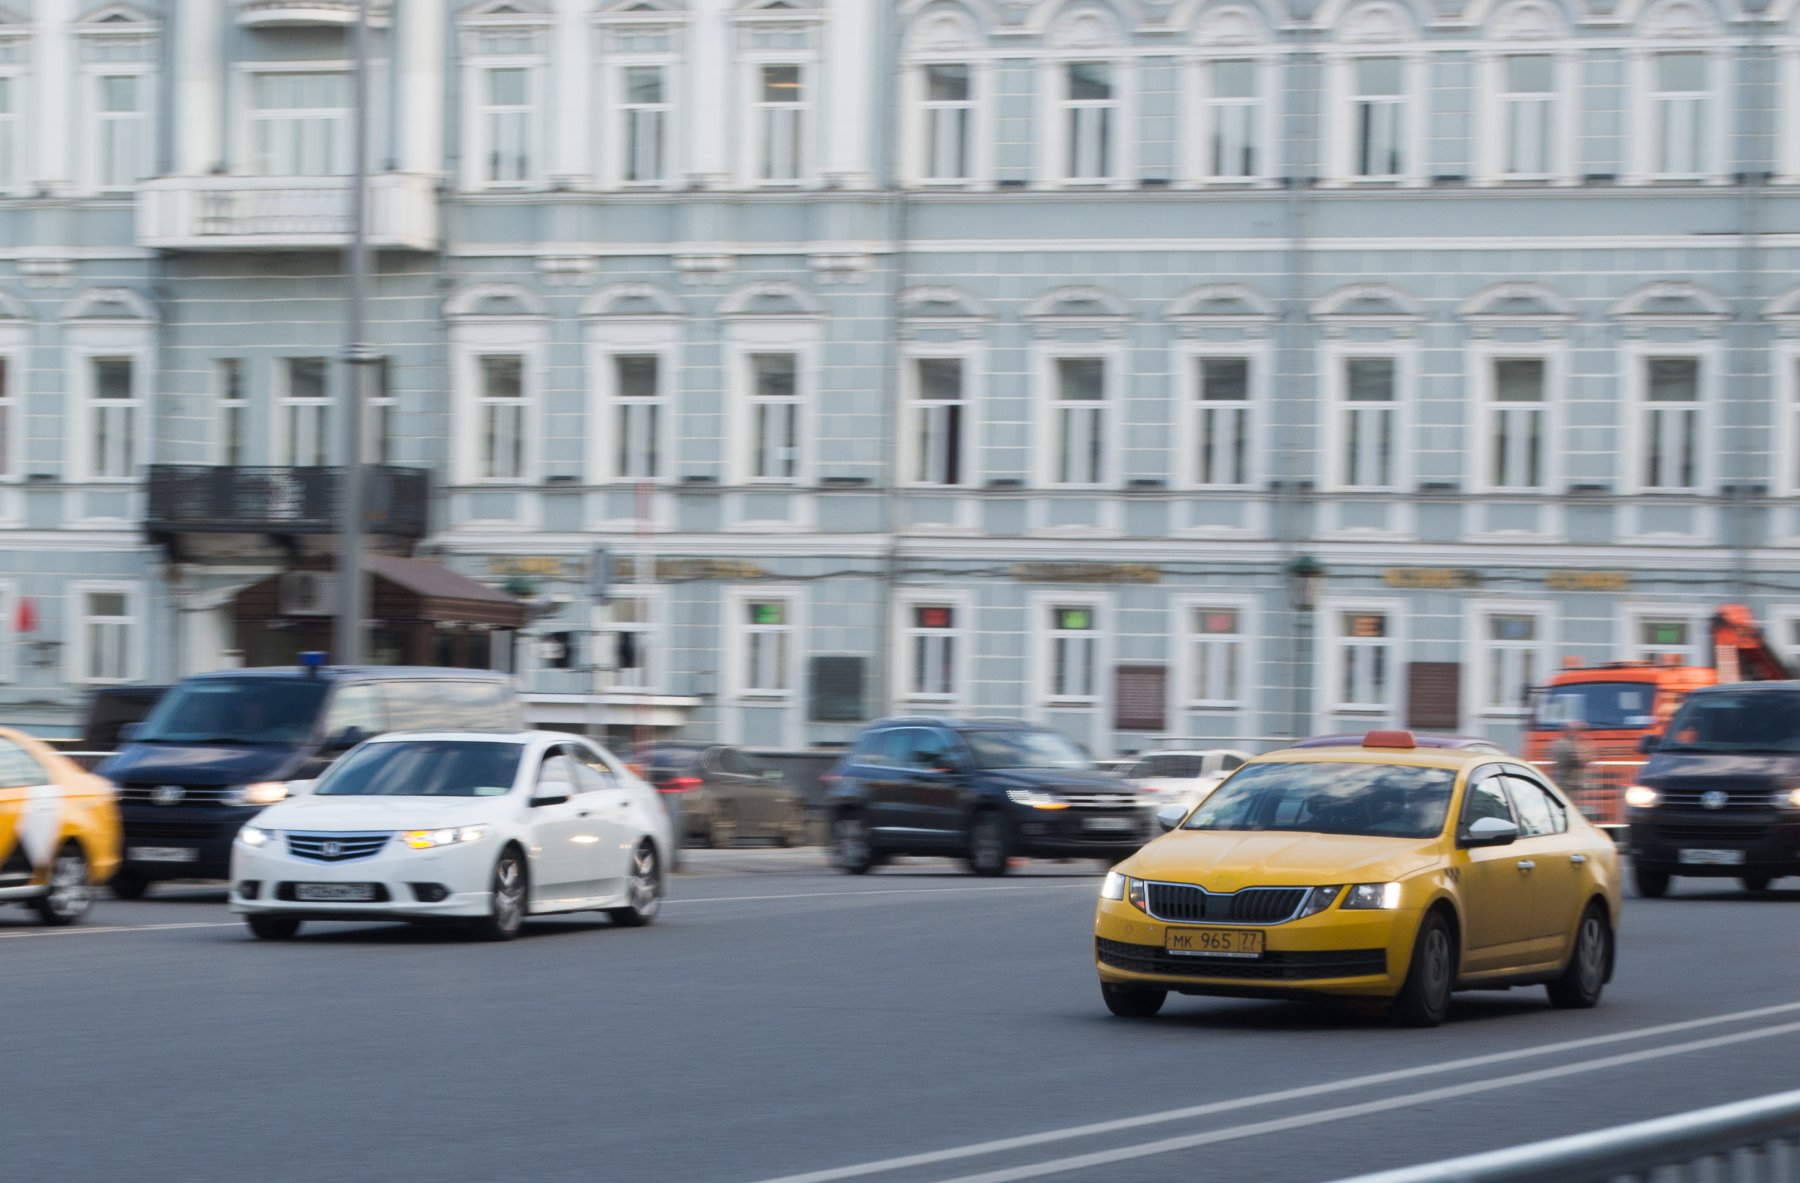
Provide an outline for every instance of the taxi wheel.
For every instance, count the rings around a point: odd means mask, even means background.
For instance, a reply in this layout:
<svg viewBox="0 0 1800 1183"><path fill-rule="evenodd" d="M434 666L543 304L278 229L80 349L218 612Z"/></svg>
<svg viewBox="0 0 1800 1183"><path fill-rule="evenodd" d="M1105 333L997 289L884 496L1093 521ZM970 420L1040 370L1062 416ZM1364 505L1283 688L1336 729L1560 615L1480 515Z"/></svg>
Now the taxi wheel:
<svg viewBox="0 0 1800 1183"><path fill-rule="evenodd" d="M1577 932L1575 947L1567 967L1560 977L1546 986L1551 1003L1556 1007L1568 1009L1584 1009L1594 1007L1599 1000L1609 973L1613 954L1613 935L1604 910L1597 904L1591 904L1584 913Z"/></svg>
<svg viewBox="0 0 1800 1183"><path fill-rule="evenodd" d="M302 921L298 918L290 916L265 914L253 914L246 917L246 923L255 937L261 940L287 940L297 935L302 926Z"/></svg>
<svg viewBox="0 0 1800 1183"><path fill-rule="evenodd" d="M1456 944L1449 925L1441 913L1433 912L1425 918L1418 932L1406 981L1392 1005L1393 1016L1404 1025L1412 1027L1436 1027L1447 1017L1454 983L1456 960Z"/></svg>
<svg viewBox="0 0 1800 1183"><path fill-rule="evenodd" d="M149 887L149 880L137 872L126 869L119 869L107 885L111 893L116 898L124 900L137 900L144 897Z"/></svg>
<svg viewBox="0 0 1800 1183"><path fill-rule="evenodd" d="M498 941L509 940L517 936L522 926L528 893L528 878L523 856L516 847L508 846L500 855L493 872L490 913L471 925L472 934L481 940Z"/></svg>
<svg viewBox="0 0 1800 1183"><path fill-rule="evenodd" d="M1006 874L1010 852L1010 843L1005 820L997 811L986 810L976 814L971 823L966 860L971 870L979 876L996 877Z"/></svg>
<svg viewBox="0 0 1800 1183"><path fill-rule="evenodd" d="M72 841L65 844L52 861L47 893L32 904L43 924L58 927L74 924L87 914L92 905L93 893L90 884L90 865L78 843Z"/></svg>
<svg viewBox="0 0 1800 1183"><path fill-rule="evenodd" d="M1158 989L1137 988L1102 982L1101 989L1104 1002L1113 1015L1124 1018L1145 1019L1153 1017L1160 1011L1167 997L1167 991Z"/></svg>
<svg viewBox="0 0 1800 1183"><path fill-rule="evenodd" d="M633 854L631 874L628 880L628 906L608 910L608 914L615 924L628 927L643 927L653 922L659 910L662 891L662 880L660 867L654 847L647 841Z"/></svg>

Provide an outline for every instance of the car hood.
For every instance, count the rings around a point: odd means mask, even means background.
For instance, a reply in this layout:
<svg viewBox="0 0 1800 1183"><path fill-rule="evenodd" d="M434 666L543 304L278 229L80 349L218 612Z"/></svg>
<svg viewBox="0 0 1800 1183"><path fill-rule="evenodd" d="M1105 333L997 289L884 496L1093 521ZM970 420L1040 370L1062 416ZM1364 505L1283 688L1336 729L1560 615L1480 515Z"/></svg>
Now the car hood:
<svg viewBox="0 0 1800 1183"><path fill-rule="evenodd" d="M117 783L163 783L199 786L231 785L289 778L302 762L302 755L295 747L280 745L207 744L197 745L136 743L125 748L97 766L97 773Z"/></svg>
<svg viewBox="0 0 1800 1183"><path fill-rule="evenodd" d="M502 815L511 797L457 798L362 796L302 796L273 805L257 816L256 825L279 830L368 831L422 829L483 823Z"/></svg>
<svg viewBox="0 0 1800 1183"><path fill-rule="evenodd" d="M1438 841L1279 832L1173 831L1153 841L1124 863L1120 870L1134 877L1195 883L1214 891L1233 891L1246 886L1265 885L1302 886L1391 881L1428 868L1438 860Z"/></svg>
<svg viewBox="0 0 1800 1183"><path fill-rule="evenodd" d="M1639 782L1656 788L1673 790L1754 789L1760 792L1789 788L1800 775L1800 754L1708 753L1656 752L1638 776Z"/></svg>
<svg viewBox="0 0 1800 1183"><path fill-rule="evenodd" d="M1068 769L1003 769L986 771L980 775L1002 788L1030 789L1055 793L1094 794L1129 794L1132 790L1130 786L1115 778L1096 772Z"/></svg>

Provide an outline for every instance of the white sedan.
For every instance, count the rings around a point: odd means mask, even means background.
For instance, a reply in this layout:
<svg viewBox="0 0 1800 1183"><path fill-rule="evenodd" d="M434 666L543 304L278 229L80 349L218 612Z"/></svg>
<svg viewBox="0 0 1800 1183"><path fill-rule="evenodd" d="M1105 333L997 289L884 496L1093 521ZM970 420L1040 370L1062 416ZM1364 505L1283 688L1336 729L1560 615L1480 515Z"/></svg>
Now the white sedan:
<svg viewBox="0 0 1800 1183"><path fill-rule="evenodd" d="M1249 753L1228 749L1207 749L1203 750L1171 750L1144 754L1135 767L1126 774L1142 792L1156 795L1156 805L1180 805L1190 808L1206 798L1229 775L1253 757Z"/></svg>
<svg viewBox="0 0 1800 1183"><path fill-rule="evenodd" d="M669 818L657 793L603 748L567 733L401 733L367 741L335 763L320 780L255 816L233 843L229 903L260 939L292 938L305 920L458 921L489 940L516 936L526 915L601 910L623 925L648 925L656 916L663 889L662 859L673 848Z"/></svg>

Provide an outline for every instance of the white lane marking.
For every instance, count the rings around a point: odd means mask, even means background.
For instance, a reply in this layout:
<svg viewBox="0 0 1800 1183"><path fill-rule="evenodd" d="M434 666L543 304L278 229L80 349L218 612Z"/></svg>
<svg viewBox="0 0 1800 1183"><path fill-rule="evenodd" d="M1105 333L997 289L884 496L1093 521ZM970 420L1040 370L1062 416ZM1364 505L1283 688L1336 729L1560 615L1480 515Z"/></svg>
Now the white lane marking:
<svg viewBox="0 0 1800 1183"><path fill-rule="evenodd" d="M1713 1016L1407 1068L1186 1107L995 1140L929 1152L765 1180L760 1183L826 1183L1047 1144L1209 1116L1444 1073L1474 1069L1531 1057L1574 1051L1800 1011L1800 1001Z"/></svg>
<svg viewBox="0 0 1800 1183"><path fill-rule="evenodd" d="M730 903L750 901L776 901L780 900L926 894L997 894L1007 892L1065 890L1077 888L1092 891L1099 877L1095 877L1094 882L1063 884L1023 884L1008 886L895 889L882 889L859 891L809 892L732 897L666 898L664 904L693 903Z"/></svg>
<svg viewBox="0 0 1800 1183"><path fill-rule="evenodd" d="M1800 1034L1800 1021L1616 1055L1599 1059L1540 1069L1498 1078L1433 1089L1311 1113L1103 1151L959 1177L941 1183L1009 1183L1224 1142L1295 1130L1342 1120L1510 1088L1785 1035Z"/></svg>
<svg viewBox="0 0 1800 1183"><path fill-rule="evenodd" d="M236 927L241 922L192 922L131 926L71 927L67 928L13 932L0 932L0 940L21 939L39 937L53 937L109 934L207 928Z"/></svg>

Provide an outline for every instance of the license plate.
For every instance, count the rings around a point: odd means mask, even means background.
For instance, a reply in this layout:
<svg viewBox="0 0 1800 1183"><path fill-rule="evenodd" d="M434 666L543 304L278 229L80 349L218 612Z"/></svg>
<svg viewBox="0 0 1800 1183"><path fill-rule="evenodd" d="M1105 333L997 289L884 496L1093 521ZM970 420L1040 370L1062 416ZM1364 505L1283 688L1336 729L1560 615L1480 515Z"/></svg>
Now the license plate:
<svg viewBox="0 0 1800 1183"><path fill-rule="evenodd" d="M1689 865L1743 865L1746 859L1746 852L1742 850L1722 849L1681 849L1679 856L1679 862Z"/></svg>
<svg viewBox="0 0 1800 1183"><path fill-rule="evenodd" d="M323 901L368 902L376 899L375 885L364 883L327 884L313 884L301 883L294 886L294 896L297 901L319 902Z"/></svg>
<svg viewBox="0 0 1800 1183"><path fill-rule="evenodd" d="M194 862L198 860L198 850L194 848L152 847L130 847L127 851L127 860L135 862Z"/></svg>
<svg viewBox="0 0 1800 1183"><path fill-rule="evenodd" d="M1138 823L1136 819L1123 817L1092 817L1084 820L1084 828L1089 832L1123 833L1135 832Z"/></svg>
<svg viewBox="0 0 1800 1183"><path fill-rule="evenodd" d="M1256 930L1197 928L1169 928L1166 933L1166 951L1173 954L1237 958L1258 958L1264 953L1264 933Z"/></svg>

